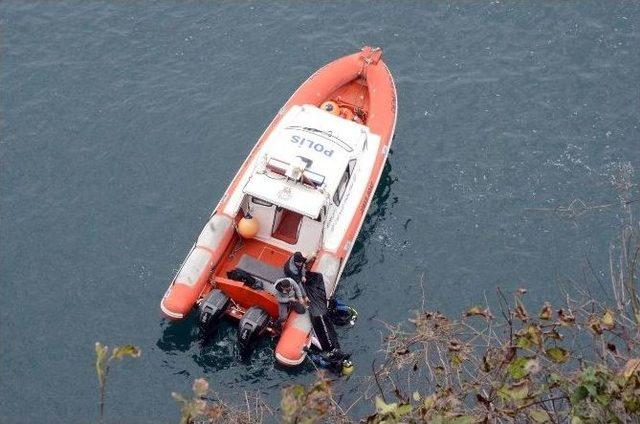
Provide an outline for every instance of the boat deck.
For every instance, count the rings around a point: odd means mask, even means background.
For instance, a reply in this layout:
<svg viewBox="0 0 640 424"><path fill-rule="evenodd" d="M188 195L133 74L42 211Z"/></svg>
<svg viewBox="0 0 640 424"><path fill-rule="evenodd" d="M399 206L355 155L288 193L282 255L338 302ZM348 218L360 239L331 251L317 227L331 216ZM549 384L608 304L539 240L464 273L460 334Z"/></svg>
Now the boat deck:
<svg viewBox="0 0 640 424"><path fill-rule="evenodd" d="M334 100L341 106L348 106L352 108L355 113L358 108L367 115L369 108L369 91L365 81L360 79L356 79L336 89L328 98Z"/></svg>
<svg viewBox="0 0 640 424"><path fill-rule="evenodd" d="M227 277L227 272L235 268L244 254L248 255L265 263L275 267L282 268L291 255L291 253L256 239L243 239L236 235L233 241L221 259L214 273L214 277Z"/></svg>
<svg viewBox="0 0 640 424"><path fill-rule="evenodd" d="M205 296L210 291L219 283L225 284L227 293L234 299L234 305L227 310L227 315L240 320L248 306L257 305L269 312L271 316L277 316L277 302L274 310L274 300L262 290L253 290L242 283L227 279L227 272L236 268L242 257L248 255L260 261L281 269L289 258L291 253L256 239L244 239L236 234L211 276L209 283L205 287L201 296ZM272 328L268 327L267 331L274 335L278 333Z"/></svg>

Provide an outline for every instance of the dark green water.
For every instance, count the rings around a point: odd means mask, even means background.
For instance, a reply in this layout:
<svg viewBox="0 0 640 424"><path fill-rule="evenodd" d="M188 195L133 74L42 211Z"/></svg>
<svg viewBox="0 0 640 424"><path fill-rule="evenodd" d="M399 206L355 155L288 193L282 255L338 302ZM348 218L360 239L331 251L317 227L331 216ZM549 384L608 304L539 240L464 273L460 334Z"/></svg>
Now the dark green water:
<svg viewBox="0 0 640 424"><path fill-rule="evenodd" d="M199 345L190 322L172 325L161 319L157 305L169 281L245 155L285 100L310 73L328 61L356 50L365 43L382 46L398 87L399 115L392 154L338 293L359 308L361 318L357 326L341 333L344 348L353 352L358 368L351 379L334 383L346 405L357 396L379 346L384 321L403 321L421 303L420 275L424 275L427 307L455 314L494 295L496 285L509 290L526 285L533 300L560 296L558 282L565 276L580 281L586 257L606 280L609 243L620 221L618 208L595 209L572 219L528 209L567 206L576 198L591 206L617 201L609 180L618 163L628 162L640 170L640 5L636 2L399 2L315 4L210 3L44 2L40 4L12 1L0 3L2 128L0 150L1 219L0 224L0 422L85 423L97 417L97 383L93 366L93 342L134 343L143 349L142 359L120 363L108 378L107 422L148 423L177 421L177 408L169 396L172 391L187 392L194 377L205 376L233 401L245 390L261 392L267 399L277 399L282 384L313 379L310 368L289 372L273 367L272 344L265 341L249 363L240 361L231 326L208 347Z"/></svg>

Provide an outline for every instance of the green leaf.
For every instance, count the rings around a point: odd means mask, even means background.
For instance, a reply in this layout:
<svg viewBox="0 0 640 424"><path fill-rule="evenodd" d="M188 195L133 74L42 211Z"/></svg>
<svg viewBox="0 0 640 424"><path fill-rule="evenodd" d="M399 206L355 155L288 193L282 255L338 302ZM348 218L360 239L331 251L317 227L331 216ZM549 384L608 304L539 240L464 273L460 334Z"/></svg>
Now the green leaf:
<svg viewBox="0 0 640 424"><path fill-rule="evenodd" d="M590 316L587 322L588 327L596 334L598 335L602 334L602 329L601 322L597 317L593 316Z"/></svg>
<svg viewBox="0 0 640 424"><path fill-rule="evenodd" d="M568 361L570 354L566 349L559 347L553 347L546 350L546 354L549 358L551 360L556 363L564 363Z"/></svg>
<svg viewBox="0 0 640 424"><path fill-rule="evenodd" d="M584 385L584 386L587 390L590 396L595 398L598 394L598 392L596 386L592 384L586 384L588 385Z"/></svg>
<svg viewBox="0 0 640 424"><path fill-rule="evenodd" d="M529 416L533 422L543 424L541 423L546 423L551 422L551 418L547 412L543 409L539 408L534 408L529 411Z"/></svg>
<svg viewBox="0 0 640 424"><path fill-rule="evenodd" d="M582 371L580 375L580 380L584 383L593 383L597 382L596 371L594 367L587 367L582 370Z"/></svg>
<svg viewBox="0 0 640 424"><path fill-rule="evenodd" d="M542 346L543 340L543 334L539 326L534 324L527 324L523 329L516 334L517 338L516 342L516 346L523 349L527 349L534 345L539 348Z"/></svg>
<svg viewBox="0 0 640 424"><path fill-rule="evenodd" d="M607 309L603 315L602 319L601 319L603 327L604 327L608 329L612 329L613 328L615 324L615 320L613 312L611 310Z"/></svg>
<svg viewBox="0 0 640 424"><path fill-rule="evenodd" d="M522 337L518 337L516 341L516 347L523 349L527 349L531 347L531 342L529 338L528 337L520 336Z"/></svg>
<svg viewBox="0 0 640 424"><path fill-rule="evenodd" d="M462 364L462 360L458 354L453 354L451 357L451 364L453 367L457 367L461 365Z"/></svg>
<svg viewBox="0 0 640 424"><path fill-rule="evenodd" d="M376 396L375 402L376 410L381 414L385 414L394 413L397 409L399 404L395 403L386 404L384 401L380 396Z"/></svg>
<svg viewBox="0 0 640 424"><path fill-rule="evenodd" d="M465 317L477 316L481 316L488 320L493 318L492 314L488 308L483 308L480 306L476 305L468 309L465 313Z"/></svg>
<svg viewBox="0 0 640 424"><path fill-rule="evenodd" d="M294 385L291 389L292 393L295 398L301 398L304 394L304 387L301 385Z"/></svg>
<svg viewBox="0 0 640 424"><path fill-rule="evenodd" d="M504 385L500 388L498 392L501 397L505 400L518 401L525 399L529 395L530 383L528 380L523 380L519 382L511 385Z"/></svg>
<svg viewBox="0 0 640 424"><path fill-rule="evenodd" d="M611 400L611 396L607 394L598 394L595 398L598 403L606 407L607 406L610 404Z"/></svg>
<svg viewBox="0 0 640 424"><path fill-rule="evenodd" d="M570 400L571 402L574 406L580 402L588 397L589 393L588 389L583 385L579 385L575 390L571 396Z"/></svg>
<svg viewBox="0 0 640 424"><path fill-rule="evenodd" d="M539 371L540 367L538 360L534 358L528 357L519 357L510 363L508 367L508 371L511 377L516 380L519 380L531 374Z"/></svg>
<svg viewBox="0 0 640 424"><path fill-rule="evenodd" d="M552 373L549 375L549 379L551 383L557 383L561 381L563 381L563 377L556 373Z"/></svg>
<svg viewBox="0 0 640 424"><path fill-rule="evenodd" d="M542 338L542 332L540 328L536 325L532 324L528 324L526 328L526 332L532 343L538 347L541 347L543 339Z"/></svg>
<svg viewBox="0 0 640 424"><path fill-rule="evenodd" d="M295 414L298 408L298 403L293 393L293 389L290 387L288 387L284 389L283 388L280 405L282 413L283 422L291 422L294 420L292 418Z"/></svg>
<svg viewBox="0 0 640 424"><path fill-rule="evenodd" d="M130 344L120 346L116 346L112 351L111 359L121 359L128 356L128 357L137 358L140 356L141 352L139 348Z"/></svg>
<svg viewBox="0 0 640 424"><path fill-rule="evenodd" d="M636 414L640 411L640 396L634 395L628 395L623 397L623 404L625 408L629 413Z"/></svg>
<svg viewBox="0 0 640 424"><path fill-rule="evenodd" d="M518 380L523 378L527 376L528 372L525 367L526 363L527 363L528 359L523 357L519 357L510 363L508 367L508 372L512 378Z"/></svg>
<svg viewBox="0 0 640 424"><path fill-rule="evenodd" d="M409 404L403 403L404 404L392 403L387 404L381 397L377 396L375 400L376 409L381 419L385 416L391 416L396 419L401 417L411 412L413 407Z"/></svg>
<svg viewBox="0 0 640 424"><path fill-rule="evenodd" d="M424 399L423 404L423 408L427 411L428 411L434 407L436 402L436 396L435 394L431 394Z"/></svg>
<svg viewBox="0 0 640 424"><path fill-rule="evenodd" d="M412 411L412 406L409 404L400 404L396 410L395 415L398 417L400 417L409 413Z"/></svg>

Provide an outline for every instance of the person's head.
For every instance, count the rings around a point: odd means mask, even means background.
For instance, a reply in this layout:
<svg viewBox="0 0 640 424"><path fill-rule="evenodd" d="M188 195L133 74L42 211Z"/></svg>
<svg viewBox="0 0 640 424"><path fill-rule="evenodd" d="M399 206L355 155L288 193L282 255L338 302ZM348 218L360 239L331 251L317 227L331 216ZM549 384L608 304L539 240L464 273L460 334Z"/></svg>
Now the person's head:
<svg viewBox="0 0 640 424"><path fill-rule="evenodd" d="M305 261L305 259L301 252L295 252L293 256L294 263L299 266L303 265Z"/></svg>
<svg viewBox="0 0 640 424"><path fill-rule="evenodd" d="M276 289L282 293L287 293L291 291L292 287L289 279L288 278L284 278L279 280L278 280L275 285L276 285Z"/></svg>

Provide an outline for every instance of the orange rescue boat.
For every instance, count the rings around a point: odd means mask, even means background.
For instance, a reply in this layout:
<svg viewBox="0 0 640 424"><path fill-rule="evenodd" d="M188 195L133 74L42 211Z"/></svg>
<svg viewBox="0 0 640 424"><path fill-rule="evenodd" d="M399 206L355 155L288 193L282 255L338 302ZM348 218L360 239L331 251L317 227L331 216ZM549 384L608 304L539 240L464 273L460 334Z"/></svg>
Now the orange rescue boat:
<svg viewBox="0 0 640 424"><path fill-rule="evenodd" d="M267 332L279 338L275 352L277 362L290 366L299 365L313 346L326 350L324 336L318 333L313 308L309 303L313 286L308 276L314 276L325 308L334 293L370 204L388 155L394 132L397 114L396 90L392 76L384 62L380 48L364 47L361 51L338 59L319 69L302 84L281 109L260 138L235 176L161 300L161 311L171 319L183 319L197 304L200 324L205 330L226 315L240 320L239 341L242 345L257 334ZM298 274L287 272L287 266Z"/></svg>

